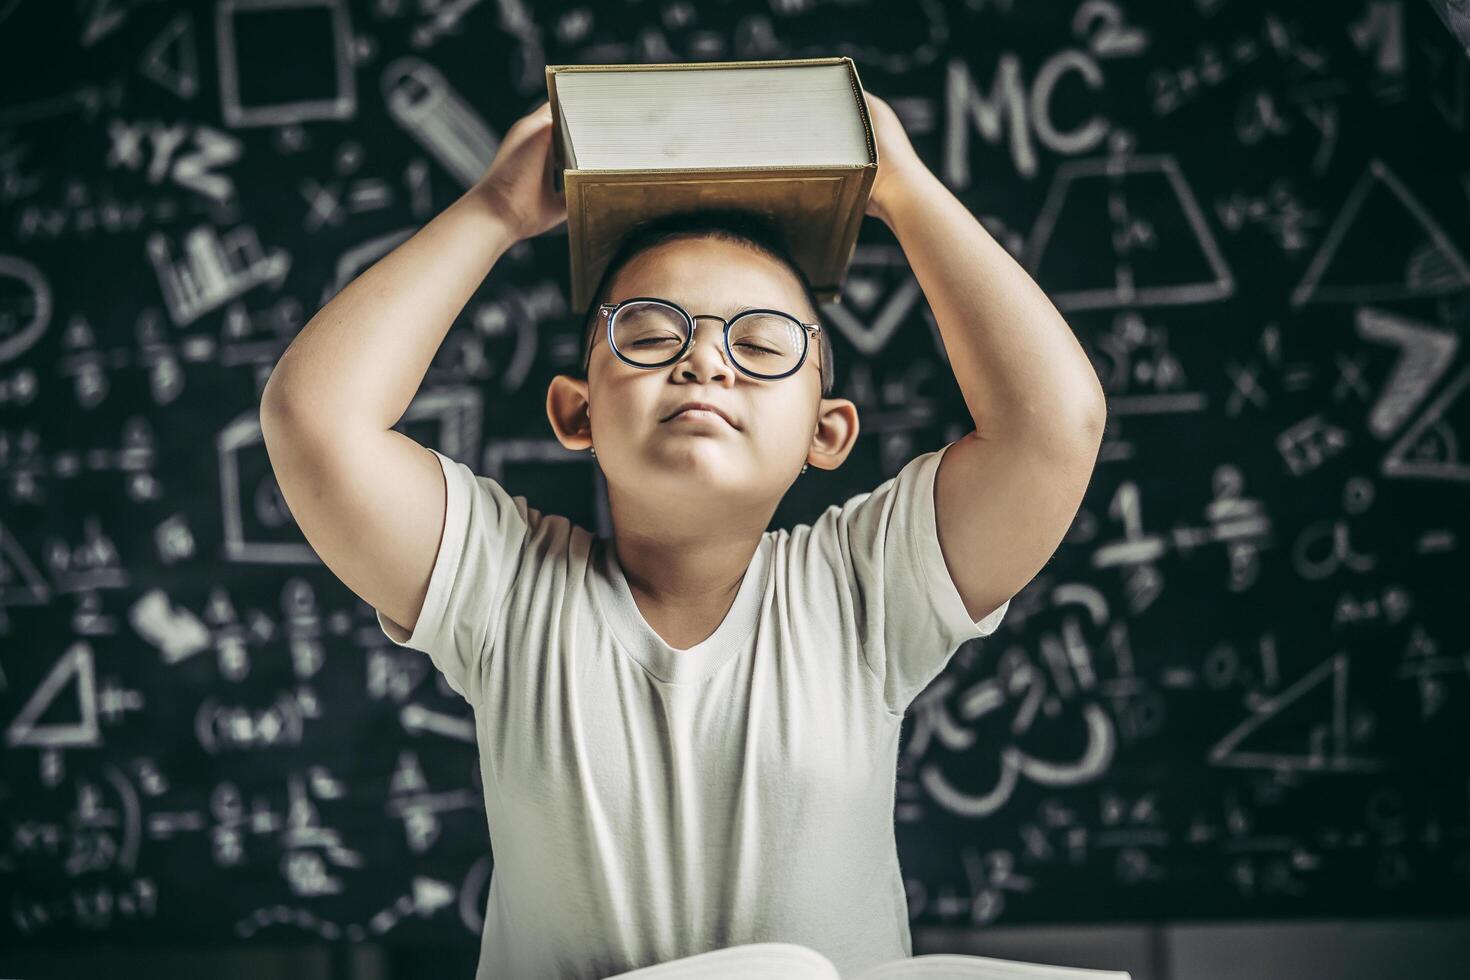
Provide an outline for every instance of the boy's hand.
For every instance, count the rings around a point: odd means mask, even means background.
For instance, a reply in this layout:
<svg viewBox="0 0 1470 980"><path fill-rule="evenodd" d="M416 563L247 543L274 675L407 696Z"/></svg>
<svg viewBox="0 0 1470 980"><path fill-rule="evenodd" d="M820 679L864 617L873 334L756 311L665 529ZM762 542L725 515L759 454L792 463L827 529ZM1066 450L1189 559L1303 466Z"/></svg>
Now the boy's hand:
<svg viewBox="0 0 1470 980"><path fill-rule="evenodd" d="M882 99L865 90L864 95L873 127L879 162L878 170L866 207L866 214L888 221L889 205L895 192L916 175L927 172L927 168L915 151L894 110Z"/></svg>
<svg viewBox="0 0 1470 980"><path fill-rule="evenodd" d="M488 198L504 217L518 241L541 234L566 220L565 192L554 190L550 148L552 116L549 101L543 101L539 106L515 122L506 133L489 168L471 190Z"/></svg>

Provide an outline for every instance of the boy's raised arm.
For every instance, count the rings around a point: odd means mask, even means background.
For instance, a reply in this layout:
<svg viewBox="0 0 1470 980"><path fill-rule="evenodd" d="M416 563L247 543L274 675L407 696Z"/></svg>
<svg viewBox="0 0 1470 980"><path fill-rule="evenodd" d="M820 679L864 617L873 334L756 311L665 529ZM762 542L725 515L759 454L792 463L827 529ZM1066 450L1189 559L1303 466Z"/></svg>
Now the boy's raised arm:
<svg viewBox="0 0 1470 980"><path fill-rule="evenodd" d="M310 320L284 352L266 384L261 401L262 418L335 431L351 428L387 431L401 419L423 381L431 362L455 319L501 255L516 241L496 202L477 187L470 189L420 230L353 280Z"/></svg>
<svg viewBox="0 0 1470 980"><path fill-rule="evenodd" d="M1106 396L1086 353L1045 293L917 156L892 108L869 94L881 164L868 210L889 225L901 246L937 322L950 364L976 429L947 448L937 472L934 493L936 532L948 571L973 620L979 622L1031 580L1054 553L1079 508L1096 462L1106 417Z"/></svg>
<svg viewBox="0 0 1470 980"><path fill-rule="evenodd" d="M445 528L447 489L438 458L392 427L404 416L449 328L496 261L516 242L565 221L565 201L552 190L547 161L551 112L544 104L511 127L485 177L419 231L357 277L314 316L283 353L261 394L260 421L268 455L286 504L311 546L338 578L363 600L411 632L418 620Z"/></svg>

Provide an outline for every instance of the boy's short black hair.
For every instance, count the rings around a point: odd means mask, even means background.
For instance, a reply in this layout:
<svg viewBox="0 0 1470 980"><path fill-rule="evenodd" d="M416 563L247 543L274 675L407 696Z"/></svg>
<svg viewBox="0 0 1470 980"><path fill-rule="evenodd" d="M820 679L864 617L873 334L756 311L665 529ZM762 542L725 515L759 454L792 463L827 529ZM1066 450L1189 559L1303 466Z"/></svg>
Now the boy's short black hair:
<svg viewBox="0 0 1470 980"><path fill-rule="evenodd" d="M708 238L743 245L768 255L785 265L799 282L821 330L814 342L819 353L822 397L830 397L834 382L834 362L829 328L808 278L789 253L782 234L774 222L757 212L726 208L706 208L658 216L637 224L624 238L608 264L594 293L584 320L582 359L577 366L579 376L592 340L592 331L598 326L597 307L607 301L607 294L617 273L639 253L673 239L684 237Z"/></svg>

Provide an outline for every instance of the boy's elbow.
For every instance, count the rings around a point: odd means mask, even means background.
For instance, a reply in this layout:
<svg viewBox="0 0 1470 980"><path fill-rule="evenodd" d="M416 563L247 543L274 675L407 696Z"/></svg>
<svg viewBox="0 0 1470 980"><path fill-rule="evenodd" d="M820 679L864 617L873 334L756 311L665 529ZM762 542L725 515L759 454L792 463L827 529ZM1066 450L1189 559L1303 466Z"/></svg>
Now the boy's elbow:
<svg viewBox="0 0 1470 980"><path fill-rule="evenodd" d="M263 438L268 444L273 437L278 438L280 432L299 423L300 407L294 404L282 385L277 383L274 373L262 390L258 412L258 419Z"/></svg>

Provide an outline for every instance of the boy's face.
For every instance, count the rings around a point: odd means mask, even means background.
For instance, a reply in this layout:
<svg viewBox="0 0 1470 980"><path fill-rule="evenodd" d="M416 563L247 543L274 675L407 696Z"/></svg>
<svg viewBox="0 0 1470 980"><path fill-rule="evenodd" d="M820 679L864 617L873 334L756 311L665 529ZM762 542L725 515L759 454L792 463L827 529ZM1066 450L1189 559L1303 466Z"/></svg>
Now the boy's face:
<svg viewBox="0 0 1470 980"><path fill-rule="evenodd" d="M695 318L695 342L675 363L656 369L637 368L620 360L607 346L605 319L596 319L586 381L558 376L547 405L562 442L572 448L576 435L589 435L610 487L636 488L639 497L677 508L684 501L702 508L707 518L718 516L707 508L714 501L741 510L754 521L760 508L772 510L807 461L829 470L841 464L857 434L856 408L846 399L821 399L820 339L813 338L805 361L795 374L773 382L747 377L728 362L722 344L722 324L704 314L730 318L743 308L770 308L789 313L804 322L818 322L799 283L780 262L744 246L708 238L682 238L642 252L620 270L606 298L612 304L637 295L673 301ZM680 404L694 400L716 405L733 421L670 418Z"/></svg>

